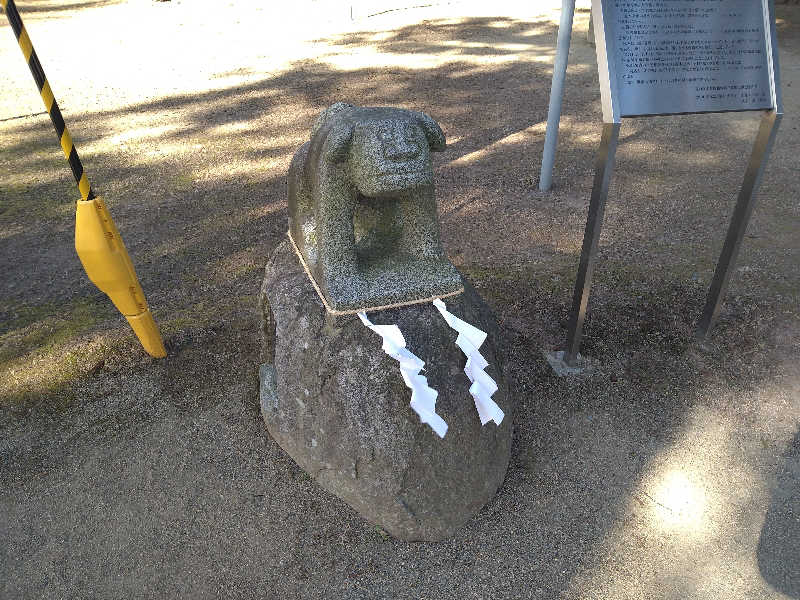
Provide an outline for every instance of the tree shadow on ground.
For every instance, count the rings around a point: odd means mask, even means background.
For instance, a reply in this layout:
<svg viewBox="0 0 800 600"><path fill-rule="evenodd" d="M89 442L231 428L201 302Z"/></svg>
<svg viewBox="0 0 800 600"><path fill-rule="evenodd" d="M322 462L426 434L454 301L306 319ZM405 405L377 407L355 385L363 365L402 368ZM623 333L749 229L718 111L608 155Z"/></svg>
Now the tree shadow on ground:
<svg viewBox="0 0 800 600"><path fill-rule="evenodd" d="M800 464L800 429L795 436L783 458L783 463L778 473L777 482L761 533L758 549L758 563L762 576L776 590L792 598L800 598L800 556L798 545L800 538Z"/></svg>
<svg viewBox="0 0 800 600"><path fill-rule="evenodd" d="M27 24L51 21L55 19L63 19L72 17L76 11L91 9L97 9L122 4L126 0L85 0L65 3L51 0L22 0L15 2L23 22ZM9 24L4 14L0 21L0 28ZM37 40L33 38L34 48ZM0 9L0 15L4 11Z"/></svg>
<svg viewBox="0 0 800 600"><path fill-rule="evenodd" d="M21 0L15 3L24 19L26 14L31 13L35 14L65 12L111 5L119 3L124 0L88 0L76 2L55 2L52 0Z"/></svg>
<svg viewBox="0 0 800 600"><path fill-rule="evenodd" d="M574 41L554 193L539 195L535 178L542 146L555 26L494 18L404 27L376 42L367 33L329 40L328 57L297 63L292 71L246 85L142 103L126 109L72 117L69 124L92 178L105 193L171 351L168 361L151 362L124 333L113 339L112 348L73 381L40 393L8 422L0 479L8 490L1 561L14 576L4 578L8 595L58 590L138 588L136 594L204 593L221 589L238 598L268 584L278 597L416 597L437 589L440 597L477 598L477 589L497 597L580 598L580 573L624 550L609 543L614 528L630 517L634 502L651 503L639 490L648 468L687 430L687 414L698 409L724 412L737 397L774 376L770 336L779 319L776 293L763 289L767 273L755 270L731 299L710 351L697 350L691 336L737 184L737 161L744 163L752 125L743 119L725 127L711 116L626 123L622 139L650 146L621 147L583 349L603 365L593 377L577 380L557 379L540 353L561 343L586 211L600 122L599 94L570 94L570 89L597 88L592 48ZM316 487L268 437L257 413L258 317L255 299L266 259L285 233L286 168L320 110L340 99L363 105L397 105L426 111L439 121L452 143L435 161L443 234L449 254L499 314L518 402L512 463L500 494L452 540L438 544L405 544L384 540L345 505ZM20 142L10 146L0 176L19 185L1 215L0 255L5 257L0 321L20 324L4 336L35 325L21 321L20 308L83 297L102 302L71 252L73 189L68 172L54 177L60 156L40 154L37 148L52 145L48 122L5 125ZM338 71L328 59L366 45L388 54L443 54L458 49L465 58L430 68L383 66ZM68 410L47 403L65 389L74 395ZM133 121L158 132L123 137ZM88 332L118 326L118 317L93 324ZM697 589L692 581L675 586L665 597ZM716 549L711 543L692 547L691 557ZM475 37L487 30L496 33L478 45ZM102 467L113 458L122 476ZM25 209L44 198L34 217ZM641 186L642 173L653 173L650 185ZM499 60L485 63L468 60L488 56ZM29 347L13 358L25 362ZM720 239L709 245L709 230Z"/></svg>

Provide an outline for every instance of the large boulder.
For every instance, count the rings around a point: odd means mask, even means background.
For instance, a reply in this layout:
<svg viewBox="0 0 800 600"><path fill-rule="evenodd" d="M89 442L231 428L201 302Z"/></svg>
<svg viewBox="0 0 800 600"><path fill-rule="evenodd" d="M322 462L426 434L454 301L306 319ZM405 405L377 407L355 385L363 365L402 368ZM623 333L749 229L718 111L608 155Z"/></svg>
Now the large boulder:
<svg viewBox="0 0 800 600"><path fill-rule="evenodd" d="M467 282L463 294L446 299L448 311L489 334L480 351L490 364L485 370L500 386L492 398L506 414L501 424L481 425L464 371L465 357L455 343L456 334L433 305L428 303L368 313L373 324L398 324L409 350L424 360L428 384L439 392L435 410L450 426L442 439L409 408L410 390L405 386L397 362L382 351L382 338L364 325L356 315L333 316L326 311L289 243L281 243L267 264L261 294L264 330L264 364L261 368L261 410L270 434L287 453L324 488L341 498L368 520L402 540L439 540L449 537L491 500L504 478L509 460L513 414L513 404L495 343L499 338L496 322L489 309Z"/></svg>

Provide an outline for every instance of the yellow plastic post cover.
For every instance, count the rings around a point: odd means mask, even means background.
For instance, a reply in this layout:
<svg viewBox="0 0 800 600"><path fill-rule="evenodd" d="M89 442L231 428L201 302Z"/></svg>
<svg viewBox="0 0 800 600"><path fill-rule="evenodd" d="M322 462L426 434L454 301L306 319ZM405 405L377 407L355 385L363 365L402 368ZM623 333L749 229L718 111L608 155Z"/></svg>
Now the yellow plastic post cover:
<svg viewBox="0 0 800 600"><path fill-rule="evenodd" d="M90 280L102 291L107 294L118 309L127 319L146 351L154 357L165 357L166 353L160 334L150 312L130 258L117 229L102 199L98 197L91 200L78 200L76 212L75 246L78 255Z"/></svg>
<svg viewBox="0 0 800 600"><path fill-rule="evenodd" d="M160 333L152 315L148 309L144 313L134 316L125 316L134 332L137 336L146 352L152 356L158 358L162 358L166 356L166 351Z"/></svg>

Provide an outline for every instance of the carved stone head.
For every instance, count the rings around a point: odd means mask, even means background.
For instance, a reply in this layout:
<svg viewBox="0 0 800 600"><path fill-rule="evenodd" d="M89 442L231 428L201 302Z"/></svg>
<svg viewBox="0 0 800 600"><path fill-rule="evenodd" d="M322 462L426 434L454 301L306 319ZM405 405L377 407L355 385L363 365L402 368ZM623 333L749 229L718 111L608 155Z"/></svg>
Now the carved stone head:
<svg viewBox="0 0 800 600"><path fill-rule="evenodd" d="M297 152L290 168L289 187L290 233L330 308L343 311L405 302L451 293L461 288L460 276L446 258L441 247L434 191L431 152L445 149L445 137L437 123L425 113L395 108L363 108L338 102L325 110L313 125L310 141Z"/></svg>

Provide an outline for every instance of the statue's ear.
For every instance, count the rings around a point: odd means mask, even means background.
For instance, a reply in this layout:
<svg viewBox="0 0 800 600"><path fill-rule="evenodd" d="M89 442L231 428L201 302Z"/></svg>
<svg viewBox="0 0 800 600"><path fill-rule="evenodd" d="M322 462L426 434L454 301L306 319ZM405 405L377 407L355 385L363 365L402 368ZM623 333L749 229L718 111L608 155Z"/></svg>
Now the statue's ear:
<svg viewBox="0 0 800 600"><path fill-rule="evenodd" d="M344 110L351 108L354 108L354 105L342 102L337 102L325 109L316 119L312 127L310 137L313 138L316 133L333 117Z"/></svg>
<svg viewBox="0 0 800 600"><path fill-rule="evenodd" d="M353 133L353 125L346 123L342 123L332 128L328 134L323 145L322 154L327 161L335 163L341 162L347 158L350 145Z"/></svg>
<svg viewBox="0 0 800 600"><path fill-rule="evenodd" d="M429 146L431 151L437 152L445 150L446 146L446 141L444 133L436 121L424 112L413 111L416 118L425 133Z"/></svg>

